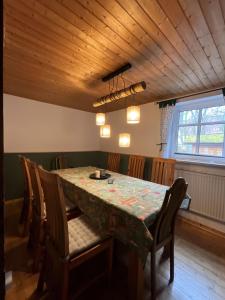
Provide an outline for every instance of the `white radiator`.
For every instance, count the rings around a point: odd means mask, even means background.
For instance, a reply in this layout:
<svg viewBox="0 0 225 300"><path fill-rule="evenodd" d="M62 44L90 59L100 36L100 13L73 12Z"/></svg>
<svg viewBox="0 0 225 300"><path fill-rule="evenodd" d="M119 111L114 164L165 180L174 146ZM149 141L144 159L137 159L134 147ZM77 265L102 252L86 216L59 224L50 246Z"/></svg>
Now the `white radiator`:
<svg viewBox="0 0 225 300"><path fill-rule="evenodd" d="M214 173L209 167L208 171L206 167L194 167L189 167L188 166L189 170L185 169L185 167L177 167L175 174L176 177L184 177L188 184L188 193L192 199L190 209L192 211L211 218L220 221L225 222L225 169L220 169L219 175Z"/></svg>

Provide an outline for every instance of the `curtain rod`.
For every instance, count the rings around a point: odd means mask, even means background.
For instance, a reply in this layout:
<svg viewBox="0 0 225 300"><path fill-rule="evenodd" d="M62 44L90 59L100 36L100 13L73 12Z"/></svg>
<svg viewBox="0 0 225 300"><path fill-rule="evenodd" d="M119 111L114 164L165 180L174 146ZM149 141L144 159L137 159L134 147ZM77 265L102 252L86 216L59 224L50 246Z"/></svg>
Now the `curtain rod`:
<svg viewBox="0 0 225 300"><path fill-rule="evenodd" d="M185 97L189 97L202 94L209 92L218 91L216 90L220 90L225 87L224 86L223 84L222 86L218 87L219 88L205 90L204 92L199 92L186 94L176 97L171 97L167 98L157 101L154 102L157 104L158 104L162 102L171 100L175 99L177 100Z"/></svg>

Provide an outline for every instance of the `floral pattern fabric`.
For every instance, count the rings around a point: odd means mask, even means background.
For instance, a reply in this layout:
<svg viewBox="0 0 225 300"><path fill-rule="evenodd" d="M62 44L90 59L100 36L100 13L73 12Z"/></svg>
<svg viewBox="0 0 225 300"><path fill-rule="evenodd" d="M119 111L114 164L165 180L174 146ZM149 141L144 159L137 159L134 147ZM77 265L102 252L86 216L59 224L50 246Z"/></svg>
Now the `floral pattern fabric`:
<svg viewBox="0 0 225 300"><path fill-rule="evenodd" d="M62 182L65 195L81 209L92 221L95 226L103 232L109 233L131 247L135 248L144 264L152 244L152 236L148 229L154 220L157 213L160 209L162 205L166 191L169 187L161 185L127 176L109 171L108 172L114 180L113 184L109 184L107 180L94 180L89 178L90 174L95 172L96 168L92 167L81 167L79 168L65 169L54 171L62 178Z"/></svg>

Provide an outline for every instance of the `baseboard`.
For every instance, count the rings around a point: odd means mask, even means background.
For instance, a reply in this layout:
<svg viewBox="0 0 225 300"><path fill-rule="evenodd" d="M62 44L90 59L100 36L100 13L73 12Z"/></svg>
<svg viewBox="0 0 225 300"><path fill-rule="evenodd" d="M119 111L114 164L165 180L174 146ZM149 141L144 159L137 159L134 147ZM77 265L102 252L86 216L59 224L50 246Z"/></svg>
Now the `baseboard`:
<svg viewBox="0 0 225 300"><path fill-rule="evenodd" d="M194 221L184 217L185 216L178 215L177 220L178 218L178 222L185 223L197 228L205 231L211 234L221 238L225 239L225 233L221 231L215 229L202 224L200 222Z"/></svg>

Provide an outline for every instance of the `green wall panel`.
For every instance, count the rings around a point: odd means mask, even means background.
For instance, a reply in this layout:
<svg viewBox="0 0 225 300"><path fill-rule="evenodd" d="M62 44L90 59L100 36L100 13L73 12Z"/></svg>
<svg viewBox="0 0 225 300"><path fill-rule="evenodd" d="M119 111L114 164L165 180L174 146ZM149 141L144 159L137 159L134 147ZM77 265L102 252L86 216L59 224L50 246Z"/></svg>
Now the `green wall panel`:
<svg viewBox="0 0 225 300"><path fill-rule="evenodd" d="M120 161L120 170L119 170L121 174L127 174L129 158L129 154L121 154ZM145 162L144 175L144 179L148 181L151 175L152 165L153 158L149 157L145 157ZM99 152L99 164L101 168L106 168L107 166L107 152Z"/></svg>
<svg viewBox="0 0 225 300"><path fill-rule="evenodd" d="M6 200L19 198L23 196L24 185L22 168L19 159L18 155L20 154L42 165L45 169L50 170L55 169L55 157L63 153L67 158L69 167L88 166L96 166L100 168L107 168L107 152L95 151L91 151L89 152L67 152L35 153L4 153L4 194ZM129 155L125 154L121 154L120 167L120 173L127 174ZM148 180L150 176L152 167L152 158L146 157L145 164L144 175L144 179Z"/></svg>
<svg viewBox="0 0 225 300"><path fill-rule="evenodd" d="M53 152L49 153L4 153L4 194L6 200L11 199L19 198L23 196L24 185L22 168L19 159L18 155L20 154L42 165L45 169L50 170L55 169L55 157L63 153ZM99 160L100 156L98 151L91 151L89 152L64 152L63 154L67 157L68 161L68 167L88 166L88 165L101 167Z"/></svg>

